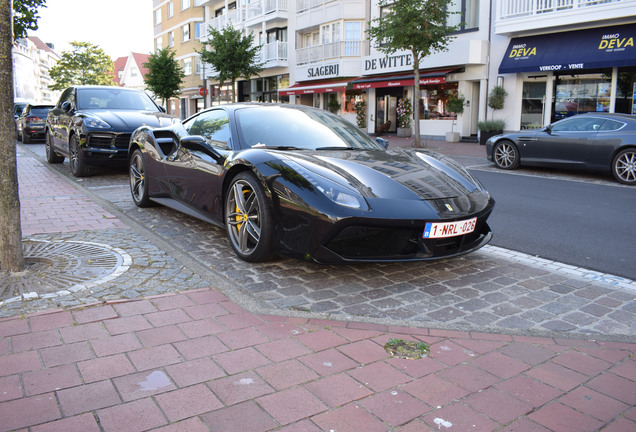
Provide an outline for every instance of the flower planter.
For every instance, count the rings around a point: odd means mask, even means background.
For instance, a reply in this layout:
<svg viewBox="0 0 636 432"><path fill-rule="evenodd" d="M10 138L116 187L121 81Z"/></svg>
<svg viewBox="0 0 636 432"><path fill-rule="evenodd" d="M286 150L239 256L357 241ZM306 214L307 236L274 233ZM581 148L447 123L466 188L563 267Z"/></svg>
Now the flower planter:
<svg viewBox="0 0 636 432"><path fill-rule="evenodd" d="M400 137L411 137L412 133L411 129L410 127L406 128L398 127L397 130L397 136Z"/></svg>
<svg viewBox="0 0 636 432"><path fill-rule="evenodd" d="M459 132L446 132L446 141L449 142L459 142L460 140L460 136Z"/></svg>

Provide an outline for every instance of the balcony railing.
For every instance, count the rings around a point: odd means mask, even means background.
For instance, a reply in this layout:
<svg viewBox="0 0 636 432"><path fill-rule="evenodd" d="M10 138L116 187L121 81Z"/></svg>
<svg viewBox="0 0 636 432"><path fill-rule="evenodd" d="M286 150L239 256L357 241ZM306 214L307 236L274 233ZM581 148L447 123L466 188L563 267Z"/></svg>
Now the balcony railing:
<svg viewBox="0 0 636 432"><path fill-rule="evenodd" d="M280 62L287 61L288 57L288 42L274 42L272 43L266 44L261 47L261 57L263 63L274 62Z"/></svg>
<svg viewBox="0 0 636 432"><path fill-rule="evenodd" d="M513 18L559 12L570 11L603 4L617 3L622 0L498 0L497 5L497 13L498 19L503 20Z"/></svg>
<svg viewBox="0 0 636 432"><path fill-rule="evenodd" d="M330 0L296 0L296 5L298 14L299 13L304 12L310 9L316 8L320 7Z"/></svg>
<svg viewBox="0 0 636 432"><path fill-rule="evenodd" d="M240 24L242 22L239 8L224 14L207 21L203 30L202 39L207 38L207 32L209 27L211 27L218 31L220 31L229 24L230 25Z"/></svg>
<svg viewBox="0 0 636 432"><path fill-rule="evenodd" d="M339 41L341 42L336 42L298 49L296 52L296 63L299 65L303 64L319 62L327 59L343 57L358 56L362 55L361 50L362 41Z"/></svg>
<svg viewBox="0 0 636 432"><path fill-rule="evenodd" d="M246 20L252 19L275 12L288 12L288 0L258 0L258 1L247 4L246 16Z"/></svg>

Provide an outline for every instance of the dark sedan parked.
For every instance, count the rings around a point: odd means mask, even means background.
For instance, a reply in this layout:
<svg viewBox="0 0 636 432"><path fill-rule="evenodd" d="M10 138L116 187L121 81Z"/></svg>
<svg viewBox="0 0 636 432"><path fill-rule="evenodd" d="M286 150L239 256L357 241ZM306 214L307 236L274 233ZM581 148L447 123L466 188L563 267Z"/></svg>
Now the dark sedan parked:
<svg viewBox="0 0 636 432"><path fill-rule="evenodd" d="M157 129L142 127L132 135L129 152L130 185L133 200L138 207L159 203L225 228L235 253L245 261L263 261L275 253L321 262L354 262L422 260L454 256L473 251L486 244L492 236L487 220L495 202L475 178L451 159L428 151L388 150L353 125L326 111L297 105L237 104L209 109L171 127Z"/></svg>
<svg viewBox="0 0 636 432"><path fill-rule="evenodd" d="M76 86L65 89L56 105L49 113L46 125L46 154L48 163L60 163L68 156L71 171L74 176L81 177L88 175L89 166L116 165L125 165L127 161L128 145L132 131L143 125L158 127L165 126L172 123L173 118L166 114L144 91L111 86Z"/></svg>
<svg viewBox="0 0 636 432"><path fill-rule="evenodd" d="M624 114L589 113L573 116L556 122L540 130L530 130L494 136L486 142L487 158L500 168L509 170L517 168L521 165L547 166L580 169L611 173L618 182L630 185L636 185L636 116Z"/></svg>
<svg viewBox="0 0 636 432"><path fill-rule="evenodd" d="M44 138L45 132L46 120L48 113L53 107L53 105L43 105L27 104L16 121L17 129L17 138L26 144L31 143L33 138Z"/></svg>

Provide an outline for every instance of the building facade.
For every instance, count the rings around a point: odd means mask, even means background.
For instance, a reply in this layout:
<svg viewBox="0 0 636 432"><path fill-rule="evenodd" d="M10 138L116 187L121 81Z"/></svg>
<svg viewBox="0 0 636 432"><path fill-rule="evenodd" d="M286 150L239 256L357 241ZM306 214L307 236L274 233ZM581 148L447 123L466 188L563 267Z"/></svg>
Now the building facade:
<svg viewBox="0 0 636 432"><path fill-rule="evenodd" d="M52 104L56 103L60 93L49 88L53 83L50 77L50 70L57 62L60 58L58 54L53 50L53 47L46 44L36 37L30 37L17 40L12 49L14 84L14 101L18 101L42 104Z"/></svg>
<svg viewBox="0 0 636 432"><path fill-rule="evenodd" d="M166 108L170 114L177 116L183 119L199 111L205 107L202 72L200 57L196 50L200 51L202 47L200 30L204 21L204 9L201 5L202 1L192 0L153 0L154 45L155 51L165 48L169 48L175 52L175 58L180 64L185 74L183 85L179 97L169 100Z"/></svg>
<svg viewBox="0 0 636 432"><path fill-rule="evenodd" d="M131 52L128 56L115 59L114 64L114 80L117 85L123 87L132 88L140 90L145 90L146 88L144 79L149 70L142 65L148 62L149 54L135 53Z"/></svg>
<svg viewBox="0 0 636 432"><path fill-rule="evenodd" d="M488 2L476 0L458 0L452 3L449 24L460 26L447 50L430 55L419 63L420 81L415 86L412 55L408 52L398 52L388 57L366 38L369 22L386 12L377 0L186 0L187 4L202 11L194 20L199 24L196 36L206 41L209 26L220 30L228 24L252 36L261 49L262 74L237 84L238 101L280 102L315 106L336 112L352 121L356 120L356 104L364 102L365 129L371 134L384 124L390 133L396 131L398 101L404 98L420 103L420 130L423 137L443 138L452 130L464 137L475 137L479 134L478 121L504 118L507 131L542 126L567 115L593 110L626 112L633 97L636 0L495 0ZM181 104L192 104L188 91L196 94L199 85L204 87L205 102L198 101L196 108L230 101L230 87L220 88L213 71L201 65L199 77L182 93ZM502 112L493 112L488 106L488 94L498 84L508 92ZM182 28L186 14L155 31L158 42L165 44L167 32ZM459 116L449 110L448 101L454 98L464 98L464 112ZM159 9L165 12L171 2L175 8L184 1L155 1L155 18ZM182 59L197 54L183 46L177 55ZM591 60L602 55L603 59L600 63Z"/></svg>
<svg viewBox="0 0 636 432"><path fill-rule="evenodd" d="M486 113L492 116L504 115L508 130L536 128L575 114L589 112L611 112L632 113L636 67L636 1L605 0L601 1L559 0L529 2L521 0L497 0L492 35L490 83L502 83L508 94L504 113Z"/></svg>

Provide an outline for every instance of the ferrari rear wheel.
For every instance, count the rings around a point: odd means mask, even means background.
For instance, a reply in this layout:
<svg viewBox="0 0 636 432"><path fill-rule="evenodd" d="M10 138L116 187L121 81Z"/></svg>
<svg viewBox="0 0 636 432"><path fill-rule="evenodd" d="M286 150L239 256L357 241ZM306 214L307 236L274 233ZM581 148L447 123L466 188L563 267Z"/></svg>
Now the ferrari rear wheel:
<svg viewBox="0 0 636 432"><path fill-rule="evenodd" d="M82 157L77 136L73 135L70 140L69 145L69 162L71 173L76 177L84 177L88 175L88 168Z"/></svg>
<svg viewBox="0 0 636 432"><path fill-rule="evenodd" d="M136 206L143 208L151 206L151 202L149 198L145 169L142 152L138 149L133 152L133 153L130 159L129 166L130 188L132 198Z"/></svg>
<svg viewBox="0 0 636 432"><path fill-rule="evenodd" d="M255 262L266 261L272 257L272 220L265 195L256 177L251 172L241 172L232 181L226 195L225 209L226 227L232 247L239 258L249 262Z"/></svg>
<svg viewBox="0 0 636 432"><path fill-rule="evenodd" d="M612 168L612 172L616 180L621 183L631 185L636 185L636 149L632 148L621 151L617 154L613 161Z"/></svg>
<svg viewBox="0 0 636 432"><path fill-rule="evenodd" d="M499 141L495 146L493 150L493 159L497 167L503 169L510 170L518 168L520 164L520 158L518 150L512 141L505 140L503 141Z"/></svg>

